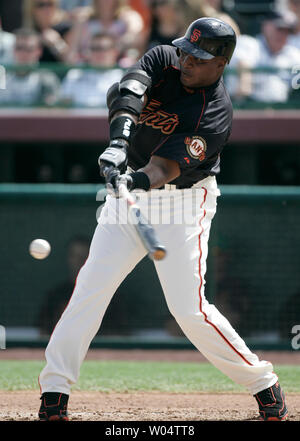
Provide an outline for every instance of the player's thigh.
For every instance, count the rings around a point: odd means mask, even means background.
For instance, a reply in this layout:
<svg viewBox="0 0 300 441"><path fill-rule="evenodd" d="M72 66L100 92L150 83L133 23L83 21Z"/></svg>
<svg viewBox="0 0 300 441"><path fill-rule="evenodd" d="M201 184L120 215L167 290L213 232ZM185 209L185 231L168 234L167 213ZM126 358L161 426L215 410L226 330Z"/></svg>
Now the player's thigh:
<svg viewBox="0 0 300 441"><path fill-rule="evenodd" d="M193 225L169 225L168 237L163 234L161 239L167 248L167 256L164 260L155 263L157 273L163 289L170 311L175 314L185 311L195 311L199 309L199 305L200 295L204 301L204 290L206 267L206 263L208 252L208 243L211 223L215 210L206 210L202 206Z"/></svg>
<svg viewBox="0 0 300 441"><path fill-rule="evenodd" d="M108 202L103 209L93 236L90 247L88 259L80 272L80 276L90 281L90 283L101 283L102 286L109 284L111 286L117 287L125 277L145 255L146 252L137 236L133 226L126 222L126 219L122 218L122 221L118 221L118 219L115 215L115 200L112 203Z"/></svg>
<svg viewBox="0 0 300 441"><path fill-rule="evenodd" d="M194 309L197 302L197 289L199 286L199 260L200 256L198 243L198 239L195 237L188 243L181 244L177 242L177 247L168 247L168 254L164 261L155 263L156 270L170 311L175 314L186 309ZM180 231L177 236L180 240Z"/></svg>

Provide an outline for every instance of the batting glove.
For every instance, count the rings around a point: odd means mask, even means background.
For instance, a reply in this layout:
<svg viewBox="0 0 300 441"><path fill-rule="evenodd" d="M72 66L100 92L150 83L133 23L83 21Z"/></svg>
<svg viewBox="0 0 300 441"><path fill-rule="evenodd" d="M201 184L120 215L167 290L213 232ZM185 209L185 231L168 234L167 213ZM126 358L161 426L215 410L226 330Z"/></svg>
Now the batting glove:
<svg viewBox="0 0 300 441"><path fill-rule="evenodd" d="M127 145L128 145L126 141L121 139L111 140L109 146L105 150L99 157L98 162L100 169L100 174L102 177L106 177L107 169L110 168L115 168L119 170L122 174L126 170L127 162Z"/></svg>
<svg viewBox="0 0 300 441"><path fill-rule="evenodd" d="M119 185L122 184L126 186L129 191L130 191L133 185L133 180L131 176L126 174L122 174L121 176L119 170L114 168L109 171L106 176L106 185L108 192L109 193L117 198L120 197L119 192Z"/></svg>

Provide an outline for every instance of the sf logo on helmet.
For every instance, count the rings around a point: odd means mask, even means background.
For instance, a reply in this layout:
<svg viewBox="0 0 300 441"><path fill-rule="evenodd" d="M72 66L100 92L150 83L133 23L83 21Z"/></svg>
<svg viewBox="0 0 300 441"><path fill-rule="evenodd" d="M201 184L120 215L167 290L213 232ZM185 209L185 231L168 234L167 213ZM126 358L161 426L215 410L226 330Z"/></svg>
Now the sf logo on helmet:
<svg viewBox="0 0 300 441"><path fill-rule="evenodd" d="M198 29L194 29L194 30L190 38L190 41L193 42L197 42L198 40L201 36L201 31Z"/></svg>

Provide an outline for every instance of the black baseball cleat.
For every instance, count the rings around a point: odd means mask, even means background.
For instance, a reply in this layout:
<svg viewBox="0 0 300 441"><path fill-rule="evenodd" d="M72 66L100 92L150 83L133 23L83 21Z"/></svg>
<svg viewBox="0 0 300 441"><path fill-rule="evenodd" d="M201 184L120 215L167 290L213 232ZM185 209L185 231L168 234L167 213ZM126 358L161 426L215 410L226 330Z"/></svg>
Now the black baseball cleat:
<svg viewBox="0 0 300 441"><path fill-rule="evenodd" d="M288 415L287 407L286 407L284 394L278 382L277 381L274 385L258 393L254 396L259 406L260 419L266 421L281 421L286 419Z"/></svg>
<svg viewBox="0 0 300 441"><path fill-rule="evenodd" d="M69 421L67 409L68 402L69 396L63 393L51 392L44 392L41 397L41 404L39 412L39 421Z"/></svg>

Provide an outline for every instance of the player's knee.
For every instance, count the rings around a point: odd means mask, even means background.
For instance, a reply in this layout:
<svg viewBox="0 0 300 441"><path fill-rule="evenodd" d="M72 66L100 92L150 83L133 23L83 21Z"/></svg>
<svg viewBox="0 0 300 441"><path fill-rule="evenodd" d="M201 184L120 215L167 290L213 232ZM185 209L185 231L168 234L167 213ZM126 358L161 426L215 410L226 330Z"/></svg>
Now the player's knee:
<svg viewBox="0 0 300 441"><path fill-rule="evenodd" d="M200 312L193 312L184 310L184 308L177 308L170 311L173 316L179 325L183 328L186 326L190 327L194 325L198 325L204 322L204 318L203 314L199 311Z"/></svg>

